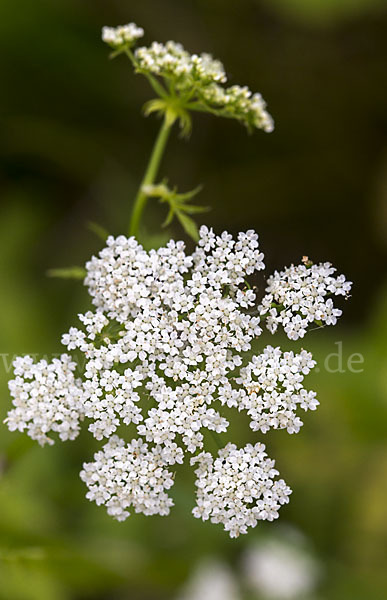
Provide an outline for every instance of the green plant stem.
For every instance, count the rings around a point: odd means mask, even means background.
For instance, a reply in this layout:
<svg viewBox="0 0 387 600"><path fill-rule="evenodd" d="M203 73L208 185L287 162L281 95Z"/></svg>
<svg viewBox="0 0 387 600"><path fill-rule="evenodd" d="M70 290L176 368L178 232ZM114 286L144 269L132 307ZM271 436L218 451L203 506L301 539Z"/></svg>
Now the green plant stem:
<svg viewBox="0 0 387 600"><path fill-rule="evenodd" d="M129 235L133 235L137 236L142 214L146 205L147 197L143 190L144 186L153 184L158 172L159 168L173 123L169 122L164 118L163 122L153 148L146 171L135 200L132 212L129 229Z"/></svg>
<svg viewBox="0 0 387 600"><path fill-rule="evenodd" d="M216 432L212 430L209 430L212 438L218 450L221 450L223 447L223 445L219 437L219 434Z"/></svg>

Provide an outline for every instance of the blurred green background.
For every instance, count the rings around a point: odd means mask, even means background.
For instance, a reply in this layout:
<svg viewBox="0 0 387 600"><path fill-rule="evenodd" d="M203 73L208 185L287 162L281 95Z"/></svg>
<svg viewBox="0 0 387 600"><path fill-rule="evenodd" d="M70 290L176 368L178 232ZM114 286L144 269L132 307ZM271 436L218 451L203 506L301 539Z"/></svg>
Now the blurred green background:
<svg viewBox="0 0 387 600"><path fill-rule="evenodd" d="M192 51L209 51L224 61L231 83L246 84L263 94L276 121L275 133L247 135L239 124L196 114L190 142L173 135L161 172L184 191L203 183L200 202L214 209L204 219L219 231L254 228L259 232L269 272L308 255L316 261L329 259L356 284L338 327L310 333L304 344L320 362L320 372L309 375L307 385L317 391L322 406L307 418L297 437L275 432L264 439L282 475L294 490L289 507L283 508L279 523L259 525L250 535L231 541L221 528L192 519L193 477L183 468L172 492L176 505L170 518L134 516L122 525L108 518L103 510L87 502L78 474L83 460L91 458L97 444L85 433L77 441L43 449L2 427L0 437L0 600L158 600L176 598L198 564L207 558L222 561L239 583L242 600L262 597L245 587L242 562L247 548L265 536L277 535L285 525L300 532L321 570L313 600L387 599L387 294L386 277L387 189L386 106L387 12L383 0L134 0L19 0L0 0L1 133L0 138L1 171L0 244L0 398L2 419L10 405L7 388L13 354L61 352L59 337L74 321L74 315L88 307L87 296L80 283L47 279L47 268L84 263L102 244L85 228L88 221L98 221L114 234L125 232L133 198L158 127L156 118L144 119L140 107L151 97L146 83L134 74L125 58L109 61L107 49L100 40L100 27L134 21L146 29L145 43L175 39ZM148 235L158 233L164 210L155 204L146 213ZM242 423L232 431L234 441L244 443L255 435ZM350 372L346 361L355 352L365 357L361 373ZM334 372L337 358L326 364L326 356L336 352L342 342L343 372ZM183 235L177 225L170 235Z"/></svg>

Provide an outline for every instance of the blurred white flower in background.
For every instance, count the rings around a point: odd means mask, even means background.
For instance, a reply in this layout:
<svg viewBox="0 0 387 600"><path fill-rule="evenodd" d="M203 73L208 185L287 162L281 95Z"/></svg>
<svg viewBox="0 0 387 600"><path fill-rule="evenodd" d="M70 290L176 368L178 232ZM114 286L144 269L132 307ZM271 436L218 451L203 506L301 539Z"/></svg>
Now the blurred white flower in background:
<svg viewBox="0 0 387 600"><path fill-rule="evenodd" d="M248 548L244 555L242 566L248 587L257 594L257 597L267 600L298 600L310 598L317 585L320 574L320 568L315 558L310 554L305 546L303 538L298 532L289 532L292 534L277 538L273 537L255 543Z"/></svg>
<svg viewBox="0 0 387 600"><path fill-rule="evenodd" d="M242 600L236 579L231 569L224 563L217 560L207 559L198 565L188 581L181 594L177 596L176 600Z"/></svg>

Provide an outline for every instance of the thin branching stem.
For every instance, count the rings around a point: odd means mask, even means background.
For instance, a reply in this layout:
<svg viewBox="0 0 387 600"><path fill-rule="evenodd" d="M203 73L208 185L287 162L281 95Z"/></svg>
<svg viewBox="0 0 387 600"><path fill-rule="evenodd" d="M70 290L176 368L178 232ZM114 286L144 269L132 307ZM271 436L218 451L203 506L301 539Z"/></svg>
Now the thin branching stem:
<svg viewBox="0 0 387 600"><path fill-rule="evenodd" d="M157 175L173 123L169 122L164 118L163 122L153 148L148 165L135 200L131 217L129 228L129 235L137 236L142 214L144 210L148 196L144 191L145 186L153 184Z"/></svg>

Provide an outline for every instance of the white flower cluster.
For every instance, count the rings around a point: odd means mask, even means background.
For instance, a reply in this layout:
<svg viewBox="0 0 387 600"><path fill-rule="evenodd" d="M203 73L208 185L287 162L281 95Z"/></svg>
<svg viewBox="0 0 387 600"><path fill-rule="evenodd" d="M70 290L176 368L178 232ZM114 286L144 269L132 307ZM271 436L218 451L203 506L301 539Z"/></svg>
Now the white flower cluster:
<svg viewBox="0 0 387 600"><path fill-rule="evenodd" d="M219 110L221 115L228 117L235 118L246 123L249 127L261 129L268 133L274 131L274 123L273 119L266 109L266 103L260 93L252 93L248 87L236 85L226 88L214 83L204 88L201 92L201 101L212 109Z"/></svg>
<svg viewBox="0 0 387 600"><path fill-rule="evenodd" d="M150 72L158 76L169 78L176 80L178 87L185 87L196 84L200 86L215 82L226 82L226 76L223 64L218 60L214 59L210 54L206 53L192 55L184 49L182 45L173 41L169 41L165 44L153 42L150 47L141 47L136 50L135 55L140 69Z"/></svg>
<svg viewBox="0 0 387 600"><path fill-rule="evenodd" d="M274 334L280 324L289 338L295 340L303 338L308 328L311 323L330 325L335 325L338 317L342 314L341 310L334 307L332 296L348 296L352 283L346 280L344 275L334 276L336 269L329 263L311 264L305 256L305 263L297 266L292 265L280 272L276 272L268 281L267 293L263 299L260 309L260 314L265 316L268 329Z"/></svg>
<svg viewBox="0 0 387 600"><path fill-rule="evenodd" d="M270 133L274 128L273 119L267 111L265 102L259 93L253 94L247 86L234 85L226 88L222 86L228 81L222 62L212 57L210 53L191 54L179 43L169 41L165 43L154 42L148 47L138 47L134 54L134 66L138 72L158 77L165 80L167 90L172 86L175 94L179 95L183 108L193 108L238 120L246 125L249 129L258 128ZM138 38L143 36L143 30L132 23L118 28L103 27L102 39L111 46L117 48L134 45Z"/></svg>
<svg viewBox="0 0 387 600"><path fill-rule="evenodd" d="M304 600L315 598L314 592L318 582L320 574L319 564L308 550L303 538L298 531L285 531L286 535L276 538L269 538L255 543L249 547L243 558L244 580L255 594L260 598L264 598L268 600Z"/></svg>
<svg viewBox="0 0 387 600"><path fill-rule="evenodd" d="M19 358L14 362L16 378L9 383L14 405L8 416L8 428L23 431L41 443L50 442L48 432L58 433L61 440L74 439L79 432L80 421L85 419L94 438L108 441L92 462L85 464L82 477L89 487L88 498L106 506L110 515L120 519L126 518L130 506L146 514L167 514L172 503L165 492L173 484L173 475L167 468L183 461L184 454L201 452L191 461L198 464L198 502L193 514L223 523L232 536L244 533L260 519L273 519L291 491L282 480L274 481L275 471L261 444L240 449L229 443L215 460L204 451L205 430L223 434L230 423L221 413L222 405L248 411L253 431L267 432L270 428L297 432L302 424L296 409L315 409L318 403L314 393L303 389L303 380L315 363L307 351L296 354L267 346L261 354L244 356L261 332L259 317L253 315L257 293L247 285L245 278L264 267L256 232L239 233L236 240L226 232L219 236L203 225L198 244L192 255L186 255L184 243L171 241L164 247L146 252L133 237L109 237L105 248L88 262L85 282L96 309L79 316L83 327L71 327L61 340L68 350L83 355L81 377L75 378L76 363L66 354L50 363L44 361L34 364L30 357ZM332 268L319 269L317 277L303 287L303 299L307 300L309 291L315 302L314 283L318 280L320 295L326 290L344 293L349 287L343 278L332 278ZM138 438L127 444L117 436L129 425L136 428ZM290 287L287 270L282 288ZM277 288L282 286L276 274Z"/></svg>
<svg viewBox="0 0 387 600"><path fill-rule="evenodd" d="M220 451L215 461L210 453L202 453L190 460L192 465L198 463L198 467L195 472L197 476L197 505L193 511L194 516L216 523L222 523L225 530L229 532L230 537L237 537L241 534L247 533L247 528L256 526L258 520L266 520L271 521L277 518L279 508L288 501L291 490L282 479L273 480L280 473L274 468L275 462L268 458L263 444L259 443L254 445L248 444L239 450L234 444L230 443Z"/></svg>
<svg viewBox="0 0 387 600"><path fill-rule="evenodd" d="M80 476L89 488L87 498L94 501L99 505L105 504L109 515L120 521L125 520L130 514L128 508L132 506L137 513L141 512L147 516L156 514L168 515L173 502L166 492L173 484L173 477L166 467L183 461L183 452L178 447L172 458L170 451L158 446L148 450L148 446L141 439L135 440L125 446L125 442L116 436L112 436L107 444L94 457L94 462L84 464Z"/></svg>
<svg viewBox="0 0 387 600"><path fill-rule="evenodd" d="M117 323L119 333L113 341L103 333L103 344L96 348L86 334L74 328L62 339L69 349L79 348L87 354L85 390L89 395L85 409L86 416L93 418L92 410L96 411L98 418L89 428L98 437L109 437L117 428L123 409L128 412L125 424L142 422L142 416L136 404L140 398L133 388L143 385L146 398L153 402L143 423L138 424L138 433L153 443L172 444L178 435L190 453L203 447L203 427L220 433L226 431L229 422L211 406L216 400L218 387L226 383L228 373L241 365L240 351L250 350L251 341L261 333L259 318L246 314L245 308L254 304L255 294L250 290L242 291L239 287L246 275L264 267L255 232L240 233L236 242L227 232L219 237L203 226L198 247L192 256L186 256L183 243L170 242L165 248L147 253L133 238L109 238L105 249L86 265L88 273L85 282L97 308ZM115 363L133 365L121 375L114 369ZM101 312L96 312L101 325ZM227 286L229 295L223 294Z"/></svg>
<svg viewBox="0 0 387 600"><path fill-rule="evenodd" d="M105 26L102 30L102 40L113 48L119 48L123 46L129 47L133 45L136 41L144 35L144 30L140 27L133 23L129 23L129 24L121 26L115 27L111 27Z"/></svg>
<svg viewBox="0 0 387 600"><path fill-rule="evenodd" d="M41 445L55 443L48 435L51 431L57 433L62 441L76 439L80 429L80 422L83 418L82 387L81 380L74 377L76 363L71 360L70 356L63 354L59 359L55 358L52 363L42 360L35 364L31 356L17 357L13 364L16 378L8 383L13 401L14 408L9 411L6 421L10 431L26 431L29 436Z"/></svg>
<svg viewBox="0 0 387 600"><path fill-rule="evenodd" d="M205 599L212 600L242 600L238 590L239 586L229 565L224 562L219 561L212 558L204 557L200 561L194 568L188 579L184 584L183 588L173 600L201 600Z"/></svg>
<svg viewBox="0 0 387 600"><path fill-rule="evenodd" d="M223 64L207 53L190 55L181 44L170 41L165 44L155 42L149 47L142 47L137 49L135 55L140 70L173 81L175 89L183 96L187 95L191 103L194 99L205 109L219 111L219 115L238 119L250 127L260 128L270 133L274 128L273 120L266 110L266 105L260 93L253 94L248 87L236 85L226 88L221 85L227 83L227 78Z"/></svg>
<svg viewBox="0 0 387 600"><path fill-rule="evenodd" d="M278 348L267 346L262 354L254 356L247 366L240 369L240 376L236 379L237 387L233 388L230 381L220 389L220 401L227 406L246 410L251 419L250 425L253 430L265 433L270 429L286 429L288 433L297 433L303 423L296 413L298 406L304 410L315 410L319 404L314 391L306 391L303 387L302 382L304 378L316 364L312 359L312 355L304 350L298 355L291 352L283 352Z"/></svg>

